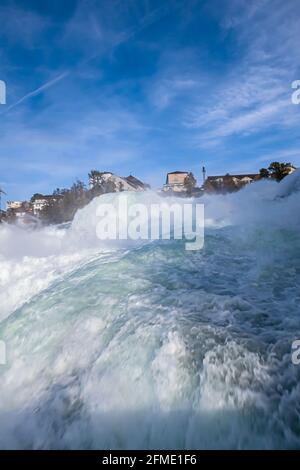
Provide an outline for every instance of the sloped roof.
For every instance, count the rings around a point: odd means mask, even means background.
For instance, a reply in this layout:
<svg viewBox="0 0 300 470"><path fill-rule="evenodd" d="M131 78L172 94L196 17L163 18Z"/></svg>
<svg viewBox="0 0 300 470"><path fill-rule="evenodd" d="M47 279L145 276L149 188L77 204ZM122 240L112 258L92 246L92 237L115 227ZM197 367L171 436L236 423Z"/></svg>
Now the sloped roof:
<svg viewBox="0 0 300 470"><path fill-rule="evenodd" d="M187 174L190 172L186 171L175 171L167 173L167 175L176 174Z"/></svg>
<svg viewBox="0 0 300 470"><path fill-rule="evenodd" d="M260 175L256 173L254 174L237 174L239 175L233 174L235 175L230 174L214 176L209 176L208 175L207 180L214 180L226 178L226 177L242 179L243 178L250 178L252 179L260 176Z"/></svg>
<svg viewBox="0 0 300 470"><path fill-rule="evenodd" d="M142 182L142 181L135 177L131 175L128 175L130 176L123 178L130 184L136 187L147 187L150 186L146 184Z"/></svg>

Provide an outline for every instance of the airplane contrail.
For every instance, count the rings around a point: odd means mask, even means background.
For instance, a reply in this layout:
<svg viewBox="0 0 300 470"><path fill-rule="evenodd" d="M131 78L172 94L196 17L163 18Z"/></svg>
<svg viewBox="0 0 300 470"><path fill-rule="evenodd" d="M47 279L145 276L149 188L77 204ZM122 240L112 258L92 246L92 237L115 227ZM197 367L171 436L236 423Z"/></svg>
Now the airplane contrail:
<svg viewBox="0 0 300 470"><path fill-rule="evenodd" d="M66 71L64 72L53 79L47 82L33 91L25 95L17 101L8 107L6 108L4 112L8 112L10 110L14 108L28 99L39 94L52 86L56 83L60 81L68 75L70 74L70 71ZM3 114L5 113L0 113Z"/></svg>
<svg viewBox="0 0 300 470"><path fill-rule="evenodd" d="M127 41L133 37L147 27L151 25L168 14L171 8L165 6L161 6L149 13L144 16L140 22L141 23L137 26L120 34L118 39L114 43L110 48L114 48ZM50 80L31 92L28 93L11 105L5 108L5 109L0 115L4 114L8 112L29 99L40 94L65 78L70 75L73 71L77 69L98 57L100 53L96 53L81 62L75 67L73 69L67 70L54 78ZM179 6L177 3L177 8Z"/></svg>

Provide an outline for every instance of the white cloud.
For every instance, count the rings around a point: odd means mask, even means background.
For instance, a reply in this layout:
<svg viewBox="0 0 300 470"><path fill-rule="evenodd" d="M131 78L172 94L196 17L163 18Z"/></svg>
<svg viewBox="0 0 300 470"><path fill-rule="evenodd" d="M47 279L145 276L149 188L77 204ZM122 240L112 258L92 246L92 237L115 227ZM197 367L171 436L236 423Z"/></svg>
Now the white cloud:
<svg viewBox="0 0 300 470"><path fill-rule="evenodd" d="M234 30L236 45L236 56L240 55L240 60L234 62L228 73L215 82L212 90L208 90L205 99L195 97L196 104L187 109L184 116L183 125L189 129L195 129L194 142L206 148L219 145L224 145L226 138L235 135L240 137L269 130L278 126L293 129L297 124L295 110L290 104L291 82L297 71L299 51L293 55L300 29L300 19L297 2L291 1L284 5L276 0L255 0L249 3L243 0L229 1L227 13L220 18L223 28Z"/></svg>

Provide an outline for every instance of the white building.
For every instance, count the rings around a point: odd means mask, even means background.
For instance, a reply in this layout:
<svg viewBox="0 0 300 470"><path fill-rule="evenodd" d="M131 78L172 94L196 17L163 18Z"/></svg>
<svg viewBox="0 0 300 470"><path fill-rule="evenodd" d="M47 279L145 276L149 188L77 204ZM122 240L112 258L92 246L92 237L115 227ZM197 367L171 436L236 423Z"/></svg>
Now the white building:
<svg viewBox="0 0 300 470"><path fill-rule="evenodd" d="M22 207L23 203L22 201L7 201L6 205L6 209L9 210L14 210L18 209Z"/></svg>
<svg viewBox="0 0 300 470"><path fill-rule="evenodd" d="M131 175L125 177L121 177L110 172L100 172L93 170L89 175L89 184L90 190L97 187L101 188L105 192L133 191L143 191L151 187L138 179Z"/></svg>
<svg viewBox="0 0 300 470"><path fill-rule="evenodd" d="M38 216L42 209L51 202L55 202L63 196L45 195L37 194L32 197L31 202L34 216Z"/></svg>
<svg viewBox="0 0 300 470"><path fill-rule="evenodd" d="M49 200L45 197L41 197L43 196L35 198L32 201L33 213L34 215L38 215L41 210L45 207L48 201Z"/></svg>

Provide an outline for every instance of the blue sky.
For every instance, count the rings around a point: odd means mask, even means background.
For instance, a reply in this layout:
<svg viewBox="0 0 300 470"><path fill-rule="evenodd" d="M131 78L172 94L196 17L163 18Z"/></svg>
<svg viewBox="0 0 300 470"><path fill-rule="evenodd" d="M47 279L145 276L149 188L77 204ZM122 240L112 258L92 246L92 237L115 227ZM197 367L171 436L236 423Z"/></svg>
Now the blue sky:
<svg viewBox="0 0 300 470"><path fill-rule="evenodd" d="M163 184L166 172L174 170L192 170L200 182L202 164L210 175L228 172L254 172L274 160L289 161L300 166L300 107L291 103L291 82L300 78L300 15L299 0L116 0L72 0L24 1L0 0L0 78L7 84L7 105L0 105L0 185L6 190L8 199L27 199L35 192L50 193L57 187L69 187L76 178L86 181L89 169L109 170L121 175L133 174L157 187Z"/></svg>

